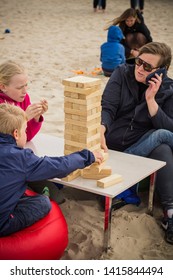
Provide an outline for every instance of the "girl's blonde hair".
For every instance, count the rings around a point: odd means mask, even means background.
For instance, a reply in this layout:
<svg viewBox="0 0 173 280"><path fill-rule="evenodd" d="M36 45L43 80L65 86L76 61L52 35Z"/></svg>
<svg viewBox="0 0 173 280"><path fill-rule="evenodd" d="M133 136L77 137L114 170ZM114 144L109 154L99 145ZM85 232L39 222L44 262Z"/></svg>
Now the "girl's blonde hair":
<svg viewBox="0 0 173 280"><path fill-rule="evenodd" d="M137 10L133 9L134 8L130 8L126 10L118 17L109 22L108 23L107 27L105 27L105 30L108 30L110 26L115 25L119 25L119 26L121 29L123 33L126 25L125 22L129 17L133 17L137 20L136 21L140 23L141 21L138 16Z"/></svg>
<svg viewBox="0 0 173 280"><path fill-rule="evenodd" d="M6 103L2 103L1 105L0 103L0 133L13 135L13 132L17 129L20 131L24 122L27 121L27 117L25 111L20 108L20 107L10 104Z"/></svg>
<svg viewBox="0 0 173 280"><path fill-rule="evenodd" d="M7 85L9 85L12 77L17 74L21 74L25 73L25 71L24 67L17 63L13 61L9 61L11 60L7 61L0 65L0 84Z"/></svg>

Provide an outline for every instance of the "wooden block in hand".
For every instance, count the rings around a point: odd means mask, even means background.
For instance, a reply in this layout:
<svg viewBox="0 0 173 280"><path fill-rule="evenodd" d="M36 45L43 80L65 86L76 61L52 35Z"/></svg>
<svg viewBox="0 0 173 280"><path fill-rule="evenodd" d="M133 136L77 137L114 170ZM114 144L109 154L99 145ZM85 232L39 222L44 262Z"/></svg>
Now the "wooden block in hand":
<svg viewBox="0 0 173 280"><path fill-rule="evenodd" d="M113 175L106 177L97 181L97 186L103 188L105 188L113 185L122 181L123 179L121 175L119 174L113 174Z"/></svg>

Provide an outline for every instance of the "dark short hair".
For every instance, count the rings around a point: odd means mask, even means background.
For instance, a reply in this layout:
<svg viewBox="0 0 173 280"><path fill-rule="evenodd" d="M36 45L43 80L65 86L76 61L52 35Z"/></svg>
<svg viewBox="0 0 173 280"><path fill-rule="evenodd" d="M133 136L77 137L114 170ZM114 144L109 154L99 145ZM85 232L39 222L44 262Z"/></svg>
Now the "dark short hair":
<svg viewBox="0 0 173 280"><path fill-rule="evenodd" d="M156 55L158 55L160 56L159 65L157 66L162 67L166 67L166 69L168 69L171 63L172 57L171 49L167 44L159 42L151 42L146 44L139 49L139 56L145 53Z"/></svg>

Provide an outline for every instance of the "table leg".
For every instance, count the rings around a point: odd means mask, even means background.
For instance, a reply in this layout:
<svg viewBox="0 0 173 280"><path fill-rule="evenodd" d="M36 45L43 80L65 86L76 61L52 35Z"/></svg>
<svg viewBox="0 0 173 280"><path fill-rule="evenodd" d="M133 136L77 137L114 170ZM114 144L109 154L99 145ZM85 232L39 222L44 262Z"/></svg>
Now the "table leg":
<svg viewBox="0 0 173 280"><path fill-rule="evenodd" d="M154 173L150 175L150 182L149 193L148 208L148 214L153 215L153 200L154 196L155 184L156 176L156 172L154 172Z"/></svg>
<svg viewBox="0 0 173 280"><path fill-rule="evenodd" d="M112 208L112 198L106 196L105 199L105 211L104 228L104 251L106 252L110 249L111 245L110 247L111 231L111 224Z"/></svg>

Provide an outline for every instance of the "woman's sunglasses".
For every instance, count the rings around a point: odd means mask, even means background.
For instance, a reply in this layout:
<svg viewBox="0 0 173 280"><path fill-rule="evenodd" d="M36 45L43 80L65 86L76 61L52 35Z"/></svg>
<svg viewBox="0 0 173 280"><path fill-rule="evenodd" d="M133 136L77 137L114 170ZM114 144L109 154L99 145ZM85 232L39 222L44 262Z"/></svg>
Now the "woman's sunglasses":
<svg viewBox="0 0 173 280"><path fill-rule="evenodd" d="M137 66L141 66L142 65L144 70L148 72L150 72L154 69L160 68L157 66L158 67L153 67L148 63L144 61L138 57L135 58L135 63Z"/></svg>

